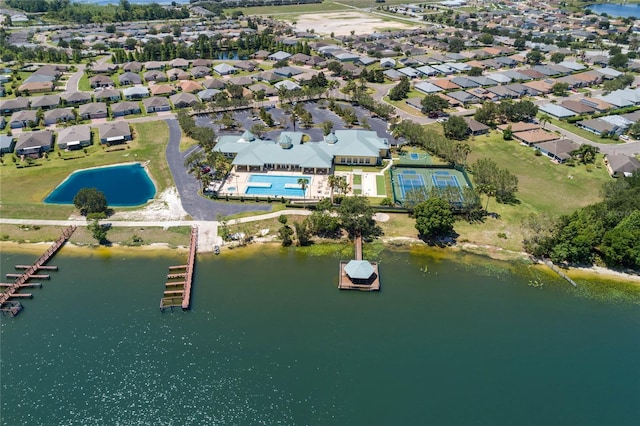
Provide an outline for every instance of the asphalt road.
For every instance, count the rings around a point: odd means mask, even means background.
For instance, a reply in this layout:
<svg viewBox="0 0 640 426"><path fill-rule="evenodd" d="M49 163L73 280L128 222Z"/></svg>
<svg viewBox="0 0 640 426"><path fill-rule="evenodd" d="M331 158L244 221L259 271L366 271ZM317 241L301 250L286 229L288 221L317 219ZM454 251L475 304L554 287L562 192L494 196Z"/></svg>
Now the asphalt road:
<svg viewBox="0 0 640 426"><path fill-rule="evenodd" d="M244 203L220 202L205 198L199 195L200 183L192 176L188 174L184 166L184 154L179 151L181 135L181 130L178 123L174 118L166 120L170 132L168 145L166 151L167 161L175 183L179 193L183 208L194 220L207 221L217 220L221 217L227 216L249 211L271 211L271 206L265 203L258 204L252 201L248 201Z"/></svg>

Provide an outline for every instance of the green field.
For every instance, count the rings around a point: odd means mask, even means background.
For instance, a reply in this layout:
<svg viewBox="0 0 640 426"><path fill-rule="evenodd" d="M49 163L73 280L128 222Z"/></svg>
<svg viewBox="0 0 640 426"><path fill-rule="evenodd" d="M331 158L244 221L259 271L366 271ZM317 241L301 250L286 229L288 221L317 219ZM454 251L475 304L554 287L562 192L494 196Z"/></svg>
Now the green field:
<svg viewBox="0 0 640 426"><path fill-rule="evenodd" d="M0 215L5 218L32 218L65 219L74 211L74 207L69 205L55 205L42 203L45 197L73 171L92 167L136 161L143 162L148 161L148 169L159 193L174 183L165 158L165 148L168 141L168 126L163 122L156 121L132 124L135 139L118 151L114 150L110 151L95 143L87 149L86 155L82 150L67 152L60 152L57 147L46 157L35 161L33 166L20 168L18 166L27 164L17 159L15 165L10 155L4 156L0 169Z"/></svg>

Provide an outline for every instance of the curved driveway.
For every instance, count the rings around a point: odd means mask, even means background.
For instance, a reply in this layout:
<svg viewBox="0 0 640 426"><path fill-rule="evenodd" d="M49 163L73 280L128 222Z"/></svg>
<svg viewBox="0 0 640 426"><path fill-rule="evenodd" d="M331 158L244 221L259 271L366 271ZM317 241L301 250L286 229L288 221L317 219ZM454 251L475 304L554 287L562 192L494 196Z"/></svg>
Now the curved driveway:
<svg viewBox="0 0 640 426"><path fill-rule="evenodd" d="M256 203L252 201L248 201L244 203L221 202L205 198L199 195L200 183L192 176L188 174L184 166L184 159L185 155L179 151L181 135L181 130L177 120L173 119L165 120L169 128L169 142L166 151L166 158L175 183L178 190L183 208L194 220L207 221L217 220L221 217L227 216L249 211L271 211L271 206L266 203Z"/></svg>

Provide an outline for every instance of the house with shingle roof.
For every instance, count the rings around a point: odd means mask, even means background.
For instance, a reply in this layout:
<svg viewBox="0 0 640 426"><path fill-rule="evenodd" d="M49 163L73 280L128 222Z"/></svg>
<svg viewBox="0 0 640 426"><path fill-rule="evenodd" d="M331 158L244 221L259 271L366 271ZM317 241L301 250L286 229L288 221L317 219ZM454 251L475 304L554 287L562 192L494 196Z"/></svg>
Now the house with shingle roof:
<svg viewBox="0 0 640 426"><path fill-rule="evenodd" d="M223 76L226 75L234 74L238 72L237 68L231 65L225 63L221 63L213 67L213 71L219 75Z"/></svg>
<svg viewBox="0 0 640 426"><path fill-rule="evenodd" d="M46 126L53 125L60 122L67 122L75 120L76 117L74 108L60 108L47 111L44 114L44 123Z"/></svg>
<svg viewBox="0 0 640 426"><path fill-rule="evenodd" d="M132 136L129 123L125 121L114 121L101 124L98 128L100 143L109 145L123 143L127 141L132 140Z"/></svg>
<svg viewBox="0 0 640 426"><path fill-rule="evenodd" d="M131 62L126 62L122 67L123 71L128 72L137 73L141 71L143 67L143 64L139 62L135 61Z"/></svg>
<svg viewBox="0 0 640 426"><path fill-rule="evenodd" d="M120 91L113 89L109 90L104 90L96 93L95 96L95 100L98 101L104 101L109 102L118 101L121 99L121 95Z"/></svg>
<svg viewBox="0 0 640 426"><path fill-rule="evenodd" d="M171 111L171 107L167 98L154 96L149 98L143 99L142 102L147 113Z"/></svg>
<svg viewBox="0 0 640 426"><path fill-rule="evenodd" d="M90 93L80 92L66 92L59 95L63 101L64 105L80 105L91 101L92 97Z"/></svg>
<svg viewBox="0 0 640 426"><path fill-rule="evenodd" d="M201 82L202 86L206 89L214 89L221 90L225 88L226 84L223 80L218 79L214 78L207 78Z"/></svg>
<svg viewBox="0 0 640 426"><path fill-rule="evenodd" d="M134 87L126 88L122 90L123 99L128 100L141 99L149 96L149 88L142 86L136 86Z"/></svg>
<svg viewBox="0 0 640 426"><path fill-rule="evenodd" d="M94 102L81 105L78 108L78 114L82 119L86 120L106 118L108 114L107 104L103 102Z"/></svg>
<svg viewBox="0 0 640 426"><path fill-rule="evenodd" d="M15 147L16 142L13 136L4 135L0 135L0 153L5 154L9 154L13 152Z"/></svg>
<svg viewBox="0 0 640 426"><path fill-rule="evenodd" d="M107 87L114 86L115 82L105 75L97 75L95 76L94 76L89 79L90 87L92 88Z"/></svg>
<svg viewBox="0 0 640 426"><path fill-rule="evenodd" d="M14 129L21 128L30 126L30 124L37 124L38 121L37 116L37 111L33 110L21 110L13 113L9 121L9 128Z"/></svg>
<svg viewBox="0 0 640 426"><path fill-rule="evenodd" d="M79 125L75 126L71 126L58 130L57 143L58 147L62 150L69 149L79 149L91 145L91 131L89 125Z"/></svg>
<svg viewBox="0 0 640 426"><path fill-rule="evenodd" d="M193 81L189 80L184 80L186 81L181 81L178 85L184 93L194 93L199 91L203 89L202 85L198 82Z"/></svg>
<svg viewBox="0 0 640 426"><path fill-rule="evenodd" d="M112 117L120 117L128 115L136 114L140 114L141 110L138 102L132 102L125 101L121 102L115 103L110 106L111 112Z"/></svg>
<svg viewBox="0 0 640 426"><path fill-rule="evenodd" d="M609 172L612 177L630 177L637 173L640 168L640 161L634 157L618 154L607 154L605 158L605 163Z"/></svg>
<svg viewBox="0 0 640 426"><path fill-rule="evenodd" d="M579 148L580 145L572 140L564 138L545 142L538 143L534 145L534 148L553 160L561 164L564 163L571 158L571 153Z"/></svg>
<svg viewBox="0 0 640 426"><path fill-rule="evenodd" d="M148 71L153 70L161 70L165 68L165 67L164 63L156 61L149 61L144 64L144 68Z"/></svg>
<svg viewBox="0 0 640 426"><path fill-rule="evenodd" d="M291 54L283 51L279 51L268 55L267 59L276 62L286 59L292 56Z"/></svg>
<svg viewBox="0 0 640 426"><path fill-rule="evenodd" d="M173 68L177 68L186 69L189 67L189 61L185 59L181 58L177 58L169 62L169 66Z"/></svg>
<svg viewBox="0 0 640 426"><path fill-rule="evenodd" d="M43 96L35 97L31 98L30 107L32 109L51 109L55 108L60 105L61 99L59 95L47 95Z"/></svg>
<svg viewBox="0 0 640 426"><path fill-rule="evenodd" d="M0 113L3 115L10 115L17 111L28 109L30 102L29 98L25 97L15 97L17 98L4 100L0 101Z"/></svg>
<svg viewBox="0 0 640 426"><path fill-rule="evenodd" d="M168 96L172 95L176 93L176 89L173 85L163 84L150 84L149 87L150 94L153 96Z"/></svg>
<svg viewBox="0 0 640 426"><path fill-rule="evenodd" d="M539 143L553 140L558 139L558 136L553 133L546 131L542 129L537 129L539 130L535 130L516 132L513 133L513 138L529 146Z"/></svg>
<svg viewBox="0 0 640 426"><path fill-rule="evenodd" d="M173 95L169 98L176 109L177 108L181 108L190 107L200 102L199 101L198 98L194 95L190 93L178 93Z"/></svg>
<svg viewBox="0 0 640 426"><path fill-rule="evenodd" d="M142 84L142 79L138 74L131 72L124 72L118 76L118 80L120 85L122 86L131 85Z"/></svg>
<svg viewBox="0 0 640 426"><path fill-rule="evenodd" d="M52 150L54 137L52 132L48 130L41 130L43 131L24 132L18 135L17 134L15 149L17 155L26 155L39 157L42 153L48 152Z"/></svg>
<svg viewBox="0 0 640 426"><path fill-rule="evenodd" d="M576 114L575 112L560 105L550 103L538 107L540 111L558 119L566 118L575 116Z"/></svg>
<svg viewBox="0 0 640 426"><path fill-rule="evenodd" d="M143 75L145 81L150 82L148 81L164 82L168 81L168 77L167 76L164 72L157 70L152 70L145 72Z"/></svg>

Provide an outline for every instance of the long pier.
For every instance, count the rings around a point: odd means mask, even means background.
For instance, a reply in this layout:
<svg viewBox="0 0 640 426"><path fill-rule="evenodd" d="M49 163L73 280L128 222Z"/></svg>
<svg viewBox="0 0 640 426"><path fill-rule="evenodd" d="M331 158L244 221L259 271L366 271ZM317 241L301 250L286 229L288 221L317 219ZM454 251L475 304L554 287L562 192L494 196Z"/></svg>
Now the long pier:
<svg viewBox="0 0 640 426"><path fill-rule="evenodd" d="M38 258L31 266L23 265L16 265L16 269L26 269L22 274L5 274L10 278L16 277L15 282L8 284L2 283L2 287L7 288L0 295L0 311L4 314L8 313L12 316L17 315L22 308L20 302L10 299L19 298L31 298L33 294L22 293L18 293L18 290L24 287L37 287L42 285L39 283L29 283L28 281L33 278L49 279L49 275L37 274L38 270L57 270L56 266L45 266L44 264L51 259L71 236L77 228L76 225L71 225L62 232L62 234L47 251Z"/></svg>
<svg viewBox="0 0 640 426"><path fill-rule="evenodd" d="M192 226L191 233L189 253L187 264L168 267L170 272L167 276L167 280L180 280L178 281L169 281L165 283L165 287L164 296L161 300L160 305L161 312L166 308L180 307L184 310L189 310L194 267L197 249L198 235L198 230L197 226Z"/></svg>

